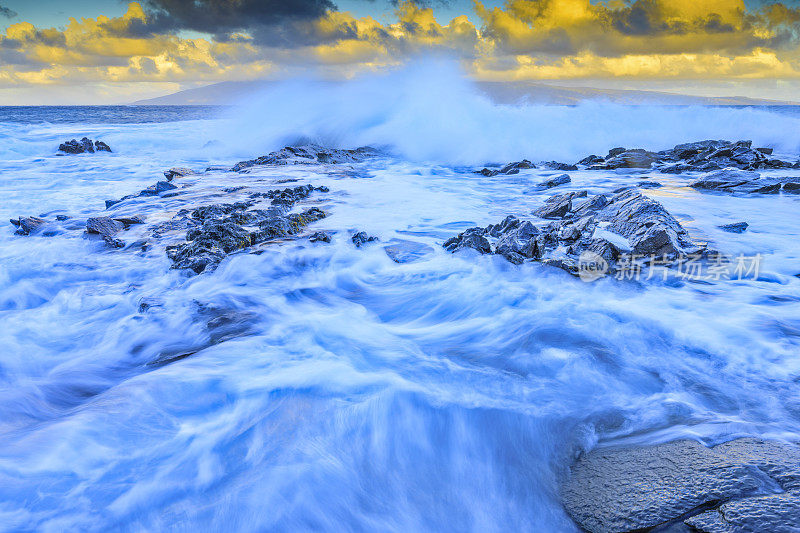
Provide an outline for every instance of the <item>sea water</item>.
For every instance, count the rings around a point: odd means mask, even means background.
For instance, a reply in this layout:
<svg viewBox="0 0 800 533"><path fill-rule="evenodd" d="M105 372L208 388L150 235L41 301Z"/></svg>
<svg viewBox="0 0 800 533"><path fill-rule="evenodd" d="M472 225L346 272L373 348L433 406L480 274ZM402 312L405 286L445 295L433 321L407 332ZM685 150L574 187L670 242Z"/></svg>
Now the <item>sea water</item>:
<svg viewBox="0 0 800 533"><path fill-rule="evenodd" d="M290 179L331 189L319 198L330 216L309 228L336 232L329 246L301 239L231 256L214 272L195 276L171 269L162 248L140 253L107 249L78 229L49 237L15 235L11 223L0 228L0 529L55 531L161 530L188 531L575 531L558 500L558 479L580 451L607 444L652 443L687 437L713 443L747 435L794 439L800 434L800 196L722 196L689 189L690 176L598 171L570 172L572 183L558 189L607 192L648 178L665 186L644 192L662 203L696 239L732 255L762 256L759 275L743 280L599 280L588 283L541 264L512 265L499 256L446 253L440 243L468 227L496 222L510 213L527 219L549 194L534 187L553 171L536 170L489 178L472 173L477 165L522 159L572 161L619 146L659 149L706 138L749 139L792 160L800 153L800 115L792 108L624 107L598 102L572 106L496 106L456 75L415 73L354 81L347 91L316 93L301 82L286 83L235 108L160 107L1 108L0 116L0 217L66 214L78 220L103 213L104 200L131 194L157 181L165 169L181 165L199 170L264 154L292 141L309 140L336 147L380 146L386 155L340 169L303 166L256 169L250 174L215 172L183 180L199 191ZM241 324L241 333L213 344L202 310L222 309ZM109 143L114 153L57 156L58 143L85 136ZM168 219L182 206L177 198L141 204L148 223ZM425 251L410 262L394 263L382 245L411 240ZM355 249L348 236L358 229L379 237L380 244ZM161 354L182 352L192 355L161 367L149 364ZM743 220L751 225L743 234L726 233L716 226Z"/></svg>

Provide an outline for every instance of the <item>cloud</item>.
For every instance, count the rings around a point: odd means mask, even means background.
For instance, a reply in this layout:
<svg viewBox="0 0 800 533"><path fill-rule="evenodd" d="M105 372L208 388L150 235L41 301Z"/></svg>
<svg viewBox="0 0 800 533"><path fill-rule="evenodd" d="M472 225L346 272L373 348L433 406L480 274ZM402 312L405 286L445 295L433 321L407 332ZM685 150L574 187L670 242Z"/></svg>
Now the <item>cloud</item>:
<svg viewBox="0 0 800 533"><path fill-rule="evenodd" d="M391 23L336 10L330 0L289 1L225 0L150 0L143 5L132 1L122 17L71 18L63 28L41 28L24 21L11 24L0 37L0 87L141 82L153 84L182 83L191 84L285 76L311 66L338 77L397 65L417 55L431 52L455 57L478 78L494 80L606 79L697 80L800 79L800 9L775 2L751 10L740 0L513 0L491 9L476 0L474 13L464 14L448 22L437 20L434 10L419 1L398 3Z"/></svg>
<svg viewBox="0 0 800 533"><path fill-rule="evenodd" d="M14 11L9 8L0 5L0 17L2 17L10 19L16 17L18 14Z"/></svg>

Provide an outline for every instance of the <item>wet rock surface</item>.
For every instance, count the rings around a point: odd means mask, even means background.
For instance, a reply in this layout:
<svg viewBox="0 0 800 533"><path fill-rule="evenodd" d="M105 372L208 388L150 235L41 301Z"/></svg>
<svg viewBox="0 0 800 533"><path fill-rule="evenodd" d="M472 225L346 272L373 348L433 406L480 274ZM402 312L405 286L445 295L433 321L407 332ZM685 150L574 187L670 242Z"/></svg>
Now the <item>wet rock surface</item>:
<svg viewBox="0 0 800 533"><path fill-rule="evenodd" d="M64 143L60 144L58 150L63 153L70 154L93 153L102 151L111 152L111 148L105 143L99 140L93 141L85 136L80 141L73 139Z"/></svg>
<svg viewBox="0 0 800 533"><path fill-rule="evenodd" d="M648 169L652 168L668 173L679 173L691 171L707 172L729 168L745 170L794 168L800 168L800 162L790 162L772 158L772 148L753 148L751 141L704 140L696 142L680 144L671 149L657 152L653 152L642 149L628 149L621 147L611 149L605 157L591 155L581 160L578 164L591 170Z"/></svg>
<svg viewBox="0 0 800 533"><path fill-rule="evenodd" d="M368 243L372 242L376 242L379 240L376 236L372 236L363 231L359 231L352 235L351 240L356 247L361 247Z"/></svg>
<svg viewBox="0 0 800 533"><path fill-rule="evenodd" d="M561 268L577 275L581 257L588 252L594 257L601 257L611 271L622 254L634 254L642 258L675 259L681 254L698 251L685 229L658 202L643 195L636 189L627 189L610 197L601 194L589 197L586 191L571 192L552 196L533 214L541 218L554 219L549 223L541 223L510 216L499 223L483 228L479 227L471 228L446 241L442 247L452 252L470 248L482 254L499 254L516 265L530 259Z"/></svg>
<svg viewBox="0 0 800 533"><path fill-rule="evenodd" d="M174 227L187 227L186 242L166 247L166 251L175 269L189 269L197 273L213 270L229 254L269 241L295 236L310 224L325 217L327 213L314 206L299 213L289 213L296 202L307 197L314 191L327 192L327 188L316 188L310 185L291 188L277 189L261 193L252 193L248 201L207 205L191 210L181 210L173 219ZM261 197L271 200L268 209L251 209Z"/></svg>
<svg viewBox="0 0 800 533"><path fill-rule="evenodd" d="M721 229L727 232L734 233L742 233L747 230L749 226L747 222L738 222L734 223L717 226Z"/></svg>
<svg viewBox="0 0 800 533"><path fill-rule="evenodd" d="M756 194L776 194L783 190L788 193L795 193L800 191L800 177L775 177L763 178L758 172L727 169L711 173L706 176L691 183L690 186L699 190L713 191L731 193Z"/></svg>
<svg viewBox="0 0 800 533"><path fill-rule="evenodd" d="M598 448L580 457L562 481L560 491L562 502L567 512L580 527L589 532L641 532L670 527L706 533L739 532L795 532L800 522L800 447L790 443L745 438L735 440L710 448L694 441L682 440L654 446Z"/></svg>
<svg viewBox="0 0 800 533"><path fill-rule="evenodd" d="M232 167L231 171L240 171L251 167L264 165L326 164L356 163L380 154L376 149L369 147L362 147L351 150L330 149L314 144L297 146L288 146L264 156L251 160L241 161Z"/></svg>

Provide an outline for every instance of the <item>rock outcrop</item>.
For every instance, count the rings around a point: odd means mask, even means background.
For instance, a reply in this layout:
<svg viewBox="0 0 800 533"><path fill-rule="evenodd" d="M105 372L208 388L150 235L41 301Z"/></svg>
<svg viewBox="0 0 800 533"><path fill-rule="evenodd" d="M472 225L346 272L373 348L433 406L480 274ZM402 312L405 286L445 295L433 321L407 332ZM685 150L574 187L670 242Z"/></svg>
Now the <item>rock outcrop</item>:
<svg viewBox="0 0 800 533"><path fill-rule="evenodd" d="M542 224L510 216L501 222L484 228L479 227L471 228L443 243L444 248L452 252L470 248L482 254L499 254L517 265L529 259L559 267L577 276L582 255L588 251L595 257L601 257L611 269L622 254L630 254L641 258L676 259L678 255L697 251L685 229L658 202L643 195L636 189L627 189L610 197L603 195L588 196L586 191L571 192L552 196L534 214L540 218L553 219L550 223Z"/></svg>
<svg viewBox="0 0 800 533"><path fill-rule="evenodd" d="M227 255L265 242L297 235L308 225L327 216L320 208L312 207L299 213L289 212L297 201L306 198L314 191L327 192L327 188L308 185L251 194L250 200L226 204L213 204L190 210L182 210L172 219L173 226L187 226L186 242L166 247L166 251L175 269L189 269L197 273L213 270ZM251 209L259 198L267 198L271 200L269 209Z"/></svg>
<svg viewBox="0 0 800 533"><path fill-rule="evenodd" d="M356 163L378 155L378 151L370 147L362 147L352 150L329 149L315 144L290 146L255 159L242 161L233 166L231 170L237 172L254 166L271 165L322 164Z"/></svg>
<svg viewBox="0 0 800 533"><path fill-rule="evenodd" d="M108 152L112 151L106 143L98 140L93 142L90 138L84 137L80 141L73 139L64 143L60 144L58 150L65 153L70 154L92 153L104 151Z"/></svg>
<svg viewBox="0 0 800 533"><path fill-rule="evenodd" d="M771 158L772 150L768 148L752 148L752 141L741 141L707 140L697 142L680 144L671 149L658 152L653 152L642 149L628 149L620 147L612 149L605 157L591 155L581 160L578 164L591 170L644 169L654 168L666 173L680 173L690 171L699 171L706 172L728 168L747 170L791 168L800 168L800 162L789 162Z"/></svg>
<svg viewBox="0 0 800 533"><path fill-rule="evenodd" d="M598 448L580 457L562 483L560 491L563 504L568 513L582 529L594 533L610 533L639 532L681 524L703 533L744 532L796 533L800 514L800 447L788 443L747 438L732 441L709 448L695 441L682 440L654 446Z"/></svg>
<svg viewBox="0 0 800 533"><path fill-rule="evenodd" d="M763 178L758 172L728 169L710 173L706 176L691 183L690 186L699 190L707 190L731 193L758 194L776 194L782 191L795 194L800 192L800 177Z"/></svg>

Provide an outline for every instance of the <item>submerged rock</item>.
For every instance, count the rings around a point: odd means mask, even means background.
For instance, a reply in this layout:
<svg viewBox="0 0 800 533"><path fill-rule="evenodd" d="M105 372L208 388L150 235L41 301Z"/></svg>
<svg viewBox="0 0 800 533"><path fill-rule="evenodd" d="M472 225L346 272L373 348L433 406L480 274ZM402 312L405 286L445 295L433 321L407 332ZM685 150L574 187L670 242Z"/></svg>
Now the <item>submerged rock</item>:
<svg viewBox="0 0 800 533"><path fill-rule="evenodd" d="M499 169L493 169L485 168L475 171L475 173L480 174L487 177L491 177L499 174L510 175L518 174L522 169L533 169L537 167L527 159L522 159L524 160L509 163Z"/></svg>
<svg viewBox="0 0 800 533"><path fill-rule="evenodd" d="M734 233L743 233L749 227L748 223L743 221L743 222L732 223L730 224L720 225L717 227L727 232Z"/></svg>
<svg viewBox="0 0 800 533"><path fill-rule="evenodd" d="M106 143L98 140L93 142L90 138L84 137L80 141L73 139L64 143L60 144L58 150L68 154L93 153L103 151L111 152L112 151Z"/></svg>
<svg viewBox="0 0 800 533"><path fill-rule="evenodd" d="M570 474L561 483L560 493L565 509L580 527L589 532L637 532L682 523L698 531L709 533L733 531L772 532L795 532L800 511L800 448L792 444L746 438L708 448L697 442L684 440L653 446L598 448L584 455L572 466Z"/></svg>
<svg viewBox="0 0 800 533"><path fill-rule="evenodd" d="M251 160L241 161L232 167L231 171L240 171L254 166L265 165L326 164L354 163L376 156L380 153L372 147L362 147L352 150L329 149L315 144L297 146L288 146L264 156Z"/></svg>

